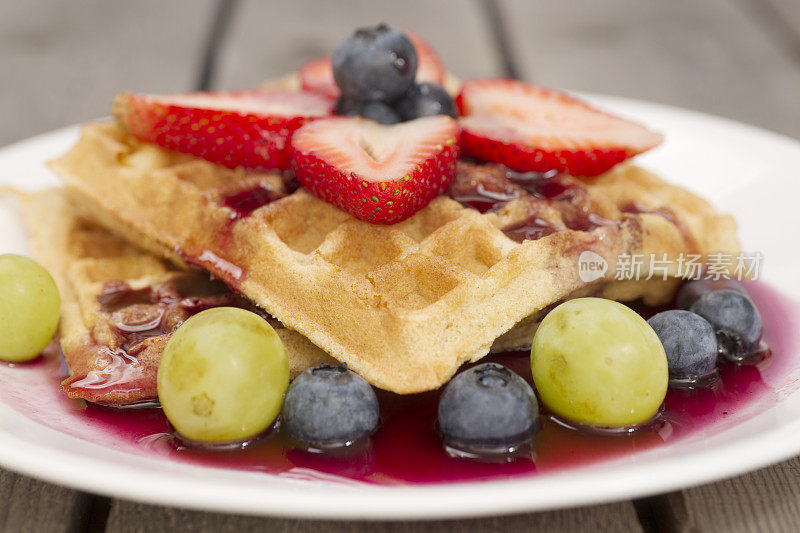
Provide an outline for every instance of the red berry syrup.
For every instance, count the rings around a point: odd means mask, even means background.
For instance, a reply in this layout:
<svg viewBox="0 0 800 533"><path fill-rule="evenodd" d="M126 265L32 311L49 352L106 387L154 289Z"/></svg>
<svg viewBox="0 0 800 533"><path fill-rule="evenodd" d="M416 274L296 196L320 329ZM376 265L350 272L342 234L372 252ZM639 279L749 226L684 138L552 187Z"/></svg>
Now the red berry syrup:
<svg viewBox="0 0 800 533"><path fill-rule="evenodd" d="M38 363L18 366L0 374L0 394L5 402L32 418L60 430L98 444L205 466L261 472L296 478L364 482L389 485L483 480L542 474L620 458L691 438L701 439L739 423L771 407L792 390L793 374L800 374L800 358L796 355L797 305L761 283L747 283L747 290L762 314L764 325L763 337L773 353L750 365L721 362L719 378L713 387L688 390L670 389L659 417L651 425L629 434L598 434L567 428L543 412L541 429L528 454L509 462L482 462L448 456L435 427L439 391L407 396L379 392L382 420L379 429L363 447L348 453L335 455L309 452L296 445L280 428L240 449L214 450L187 446L173 435L160 408L113 409L69 400L58 392L58 382L65 375L56 353L46 353ZM489 359L508 366L530 381L531 377L528 352L495 355Z"/></svg>

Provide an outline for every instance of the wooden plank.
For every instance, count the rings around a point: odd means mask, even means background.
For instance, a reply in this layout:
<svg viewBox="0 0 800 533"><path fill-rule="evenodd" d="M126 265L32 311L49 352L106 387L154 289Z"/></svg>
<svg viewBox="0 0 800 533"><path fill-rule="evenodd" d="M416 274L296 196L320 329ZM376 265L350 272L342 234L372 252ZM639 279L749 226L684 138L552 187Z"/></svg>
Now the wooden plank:
<svg viewBox="0 0 800 533"><path fill-rule="evenodd" d="M235 531L268 531L272 533L309 533L321 531L333 533L410 533L433 531L440 533L471 531L495 533L534 531L581 532L629 532L642 531L631 503L614 504L542 513L482 519L428 522L351 522L307 521L239 516L200 512L196 512L115 501L112 506L107 525L106 533L153 532L176 532L181 531L204 532Z"/></svg>
<svg viewBox="0 0 800 533"><path fill-rule="evenodd" d="M237 88L253 86L266 79L274 78L296 70L305 62L331 53L338 42L352 33L357 27L385 22L394 26L411 28L432 44L439 53L448 69L461 78L499 76L501 67L491 40L491 33L484 21L485 16L478 2L467 0L445 0L434 2L419 0L386 3L345 0L334 2L319 2L315 0L269 1L245 0L237 8L229 36L221 49L220 66L215 86L222 88Z"/></svg>
<svg viewBox="0 0 800 533"><path fill-rule="evenodd" d="M21 531L30 532L65 532L82 530L87 523L91 497L85 494L39 481L4 470L0 470L0 530L11 532Z"/></svg>
<svg viewBox="0 0 800 533"><path fill-rule="evenodd" d="M741 7L754 22L761 25L776 47L782 49L784 53L793 59L796 65L800 65L800 4L795 0L738 0Z"/></svg>
<svg viewBox="0 0 800 533"><path fill-rule="evenodd" d="M690 489L669 496L670 512L667 521L675 531L695 531L729 533L755 531L796 532L800 526L800 459L795 458L778 465L736 478Z"/></svg>
<svg viewBox="0 0 800 533"><path fill-rule="evenodd" d="M773 20L771 24L776 25L781 24L785 25L787 29L791 30L791 35L787 35L787 38L793 38L794 47L800 47L800 3L795 0L746 0L756 5L756 7L763 10L771 8L775 13L775 18L780 20Z"/></svg>
<svg viewBox="0 0 800 533"><path fill-rule="evenodd" d="M523 77L550 86L612 94L662 102L721 115L800 137L800 67L785 47L779 46L764 26L753 21L747 11L733 0L655 2L574 0L568 4L553 2L531 2L527 0L498 0L511 35L510 40Z"/></svg>
<svg viewBox="0 0 800 533"><path fill-rule="evenodd" d="M114 93L122 90L177 91L190 89L194 84L206 33L211 21L215 0L178 0L167 2L156 0L125 2L51 0L47 2L0 2L0 64L4 67L0 103L0 145L52 129L108 114Z"/></svg>

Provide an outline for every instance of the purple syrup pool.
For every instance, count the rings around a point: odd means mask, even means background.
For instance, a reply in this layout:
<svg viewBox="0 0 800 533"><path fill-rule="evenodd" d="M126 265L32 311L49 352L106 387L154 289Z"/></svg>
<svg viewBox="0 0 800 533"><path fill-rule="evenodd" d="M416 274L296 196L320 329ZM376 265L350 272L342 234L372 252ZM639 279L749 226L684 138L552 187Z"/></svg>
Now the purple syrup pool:
<svg viewBox="0 0 800 533"><path fill-rule="evenodd" d="M192 464L315 479L392 484L441 483L537 475L609 461L689 439L701 439L740 423L769 408L791 391L786 381L790 374L796 374L800 366L795 335L797 305L762 283L747 283L747 289L760 310L764 324L763 338L771 347L771 355L751 365L738 365L723 361L715 387L668 391L661 414L653 424L630 434L616 435L587 433L564 427L544 412L541 431L533 443L531 453L508 463L479 462L447 455L435 427L438 391L408 396L380 393L381 425L366 446L351 454L336 456L314 453L296 447L280 428L239 450L212 450L186 446L173 435L163 414L159 408L115 409L69 400L59 393L57 385L65 370L54 350L33 363L0 369L0 398L30 418L78 438L138 454L154 455ZM494 356L490 359L506 365L530 381L529 353L519 352Z"/></svg>

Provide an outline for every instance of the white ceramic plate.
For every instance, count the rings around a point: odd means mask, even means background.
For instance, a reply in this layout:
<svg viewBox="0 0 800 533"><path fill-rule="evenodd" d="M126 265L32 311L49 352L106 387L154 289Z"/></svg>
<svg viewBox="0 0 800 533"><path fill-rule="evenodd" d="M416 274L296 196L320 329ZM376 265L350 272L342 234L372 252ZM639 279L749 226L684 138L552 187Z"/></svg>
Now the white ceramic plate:
<svg viewBox="0 0 800 533"><path fill-rule="evenodd" d="M54 387L33 369L0 367L0 464L15 471L90 492L153 503L227 512L321 518L412 519L474 516L540 510L638 497L740 474L800 453L800 395L797 391L800 362L794 347L788 370L768 385L774 390L767 400L723 429L594 466L506 481L392 487L356 484L344 486L331 481L303 479L302 471L290 479L258 473L208 468L168 460L136 449L70 414ZM711 199L719 207L737 215L744 249L762 252L766 258L762 279L795 302L800 300L797 270L800 253L792 237L800 226L800 210L796 206L800 188L795 174L800 165L800 143L762 130L694 112L652 104L605 97L588 97L601 106L644 123L666 134L666 144L639 159L640 164ZM58 183L42 163L66 150L77 137L77 128L66 128L0 150L0 183L30 190ZM0 202L0 252L26 252L26 234L9 202ZM788 313L786 326L797 332L800 323L797 313Z"/></svg>

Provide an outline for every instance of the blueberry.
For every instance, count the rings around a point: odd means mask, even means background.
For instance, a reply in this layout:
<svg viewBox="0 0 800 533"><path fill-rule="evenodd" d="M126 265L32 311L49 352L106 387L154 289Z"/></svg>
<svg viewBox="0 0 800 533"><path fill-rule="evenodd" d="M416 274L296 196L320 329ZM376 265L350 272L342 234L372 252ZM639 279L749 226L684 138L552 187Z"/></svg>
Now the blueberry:
<svg viewBox="0 0 800 533"><path fill-rule="evenodd" d="M730 359L738 360L757 351L762 331L762 322L759 312L751 300L744 294L735 290L722 290L709 292L699 298L691 307L691 311L700 315L710 323L716 333L721 353Z"/></svg>
<svg viewBox="0 0 800 533"><path fill-rule="evenodd" d="M443 392L438 405L438 416L439 428L447 445L459 450L478 453L506 452L527 443L540 430L538 407L533 391L526 381L504 366L493 363L485 363L462 372L452 379Z"/></svg>
<svg viewBox="0 0 800 533"><path fill-rule="evenodd" d="M677 296L676 307L679 309L689 310L691 307L700 297L709 292L719 290L734 290L746 294L744 287L736 281L728 279L713 280L701 279L690 281L684 284L679 291Z"/></svg>
<svg viewBox="0 0 800 533"><path fill-rule="evenodd" d="M337 101L335 110L336 114L346 116L358 116L364 103L358 100L351 100L340 96Z"/></svg>
<svg viewBox="0 0 800 533"><path fill-rule="evenodd" d="M440 115L446 115L456 118L457 114L455 103L450 95L444 88L439 85L434 83L425 82L415 85L397 104L397 110L403 120L410 120L421 117Z"/></svg>
<svg viewBox="0 0 800 533"><path fill-rule="evenodd" d="M378 400L372 387L362 378L347 368L346 364L336 367L323 364L305 371L292 382L285 396L282 413L285 426L292 436L314 447L329 448L343 447L372 433L377 426L379 417Z"/></svg>
<svg viewBox="0 0 800 533"><path fill-rule="evenodd" d="M371 101L364 104L359 114L363 117L385 125L395 124L400 122L400 117L394 109L385 103L378 101Z"/></svg>
<svg viewBox="0 0 800 533"><path fill-rule="evenodd" d="M387 102L393 101L408 91L414 83L417 67L417 53L411 41L400 31L382 24L374 27L358 29L353 35L339 44L333 53L332 62L335 80L343 96L348 99L361 101L376 100Z"/></svg>
<svg viewBox="0 0 800 533"><path fill-rule="evenodd" d="M647 321L658 336L665 350L668 364L670 378L694 380L707 375L715 369L718 352L718 347L716 335L710 323L702 317L689 311L681 310L670 310L656 314Z"/></svg>
<svg viewBox="0 0 800 533"><path fill-rule="evenodd" d="M353 101L340 98L337 104L336 112L340 115L359 116L387 125L394 124L400 122L400 117L392 107L380 101L366 101L368 102Z"/></svg>

